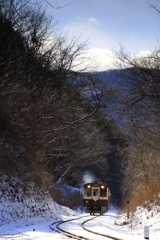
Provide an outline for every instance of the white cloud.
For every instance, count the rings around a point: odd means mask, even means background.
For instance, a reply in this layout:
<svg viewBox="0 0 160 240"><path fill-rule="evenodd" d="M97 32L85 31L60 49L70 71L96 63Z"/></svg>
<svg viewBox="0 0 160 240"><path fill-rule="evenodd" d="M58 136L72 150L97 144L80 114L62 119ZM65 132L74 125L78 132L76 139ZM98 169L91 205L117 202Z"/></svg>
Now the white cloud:
<svg viewBox="0 0 160 240"><path fill-rule="evenodd" d="M104 49L93 48L83 52L79 59L76 59L75 63L74 61L74 65L73 70L80 70L83 68L88 71L105 71L110 69L114 69L116 68L115 64L116 60L114 52L106 49Z"/></svg>
<svg viewBox="0 0 160 240"><path fill-rule="evenodd" d="M103 49L93 48L88 51L88 52L90 55L92 60L92 64L96 71L104 71L109 69L113 69L115 68L115 64L116 60L114 52L106 49Z"/></svg>
<svg viewBox="0 0 160 240"><path fill-rule="evenodd" d="M101 30L99 24L99 23L96 19L92 18L88 19L83 19L79 18L78 21L77 21L66 26L65 26L64 30L67 30L67 35L70 36L71 39L73 35L74 36L81 37L82 41L84 41L88 40L91 49L92 48L98 48L100 47L106 49L104 48L110 49L117 48L119 44L114 38L107 33Z"/></svg>
<svg viewBox="0 0 160 240"><path fill-rule="evenodd" d="M75 38L80 36L81 43L82 42L88 40L89 43L88 48L90 49L87 53L89 57L90 60L85 61L85 64L90 65L91 65L91 70L100 71L104 71L109 69L113 69L117 68L116 64L119 60L115 58L114 50L118 52L120 48L118 39L114 37L107 32L104 32L101 28L101 26L97 20L98 19L92 18L85 19L80 17L76 20L78 21L73 22L64 28L67 30L68 37L71 38L74 36ZM130 39L130 43L129 48L127 44L126 49L132 49L130 56L132 59L136 57L143 57L147 56L152 53L150 52L152 51L139 51L140 47L138 49L137 46L137 42L134 41ZM134 52L138 53L135 56Z"/></svg>
<svg viewBox="0 0 160 240"><path fill-rule="evenodd" d="M77 17L77 19L80 23L81 20L81 23L85 24L89 24L87 23L92 24L99 25L99 21L95 18L87 18Z"/></svg>
<svg viewBox="0 0 160 240"><path fill-rule="evenodd" d="M91 71L106 71L106 70L119 68L119 64L118 66L119 61L116 57L115 53L113 51L105 49L93 48L92 48L87 51L83 52L86 60L84 61L86 62L81 61L81 59L75 63L79 63L75 66L77 66L81 69L81 68L86 66L89 68L86 70ZM153 53L149 51L141 51L139 54L135 55L131 55L130 57L132 60L137 58L141 59L152 55ZM122 66L125 67L129 67L127 64L126 66ZM77 70L77 67L76 68L73 70Z"/></svg>
<svg viewBox="0 0 160 240"><path fill-rule="evenodd" d="M96 48L107 49L112 51L114 48L114 50L119 49L119 45L121 42L123 46L134 54L138 53L142 50L146 50L151 49L151 44L149 44L149 40L147 38L144 42L144 38L140 37L135 31L131 32L128 32L124 35L119 33L119 29L110 29L109 24L104 29L103 22L99 22L96 18L84 18L78 17L76 20L68 25L63 29L67 30L69 36L77 36L77 37L81 36L81 39L85 41L85 40L89 40L90 46L90 48Z"/></svg>
<svg viewBox="0 0 160 240"><path fill-rule="evenodd" d="M88 18L88 21L91 25L92 23L98 25L99 25L99 22L94 18Z"/></svg>
<svg viewBox="0 0 160 240"><path fill-rule="evenodd" d="M115 53L113 51L105 49L93 48L88 51L89 55L90 53L90 57L92 60L92 67L95 68L96 71L104 71L110 69L116 69L118 67L118 63L119 61L116 57ZM152 55L153 53L150 51L140 51L139 53L135 55L130 55L131 59L141 59Z"/></svg>
<svg viewBox="0 0 160 240"><path fill-rule="evenodd" d="M139 56L139 58L148 57L152 55L153 53L150 51L140 51L139 53L134 56L138 58Z"/></svg>

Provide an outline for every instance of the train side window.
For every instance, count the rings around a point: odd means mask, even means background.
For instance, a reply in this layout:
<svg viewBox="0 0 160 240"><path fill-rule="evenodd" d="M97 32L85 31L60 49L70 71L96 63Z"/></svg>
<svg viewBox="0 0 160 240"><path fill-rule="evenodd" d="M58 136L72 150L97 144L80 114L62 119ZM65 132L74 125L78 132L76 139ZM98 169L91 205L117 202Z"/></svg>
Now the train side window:
<svg viewBox="0 0 160 240"><path fill-rule="evenodd" d="M94 189L93 192L93 196L98 196L98 189Z"/></svg>
<svg viewBox="0 0 160 240"><path fill-rule="evenodd" d="M103 188L103 190L101 187L100 192L100 197L106 197L107 195L107 188Z"/></svg>

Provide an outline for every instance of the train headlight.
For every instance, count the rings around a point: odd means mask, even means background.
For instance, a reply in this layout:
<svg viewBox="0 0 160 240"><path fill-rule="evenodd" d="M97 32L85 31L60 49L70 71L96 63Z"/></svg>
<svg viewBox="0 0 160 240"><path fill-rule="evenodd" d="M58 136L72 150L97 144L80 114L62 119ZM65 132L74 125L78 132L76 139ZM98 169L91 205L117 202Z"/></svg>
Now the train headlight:
<svg viewBox="0 0 160 240"><path fill-rule="evenodd" d="M91 188L91 186L89 185L87 185L87 188Z"/></svg>
<svg viewBox="0 0 160 240"><path fill-rule="evenodd" d="M101 188L104 189L106 187L102 185Z"/></svg>

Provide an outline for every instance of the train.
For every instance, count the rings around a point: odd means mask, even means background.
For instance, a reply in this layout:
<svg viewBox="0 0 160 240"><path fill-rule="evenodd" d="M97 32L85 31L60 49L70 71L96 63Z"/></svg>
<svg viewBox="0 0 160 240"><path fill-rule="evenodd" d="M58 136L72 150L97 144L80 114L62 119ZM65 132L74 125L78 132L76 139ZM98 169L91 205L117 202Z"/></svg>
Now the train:
<svg viewBox="0 0 160 240"><path fill-rule="evenodd" d="M84 212L89 213L91 214L89 215L93 215L96 213L100 213L98 214L102 215L108 211L109 205L109 199L111 195L110 191L107 184L105 183L101 183L96 182L92 183L88 183L84 184L83 189L83 208Z"/></svg>

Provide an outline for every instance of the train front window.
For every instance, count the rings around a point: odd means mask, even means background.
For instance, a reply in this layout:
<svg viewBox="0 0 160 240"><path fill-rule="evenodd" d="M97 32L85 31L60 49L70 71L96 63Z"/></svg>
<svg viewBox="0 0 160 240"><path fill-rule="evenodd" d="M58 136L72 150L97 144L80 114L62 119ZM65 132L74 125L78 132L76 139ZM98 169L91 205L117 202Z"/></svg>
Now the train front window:
<svg viewBox="0 0 160 240"><path fill-rule="evenodd" d="M93 192L93 196L98 196L98 189L94 189Z"/></svg>
<svg viewBox="0 0 160 240"><path fill-rule="evenodd" d="M100 197L106 197L107 195L107 188L102 186L100 189Z"/></svg>
<svg viewBox="0 0 160 240"><path fill-rule="evenodd" d="M85 196L89 196L87 197L91 196L91 188L85 188L84 195Z"/></svg>

